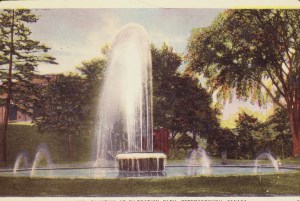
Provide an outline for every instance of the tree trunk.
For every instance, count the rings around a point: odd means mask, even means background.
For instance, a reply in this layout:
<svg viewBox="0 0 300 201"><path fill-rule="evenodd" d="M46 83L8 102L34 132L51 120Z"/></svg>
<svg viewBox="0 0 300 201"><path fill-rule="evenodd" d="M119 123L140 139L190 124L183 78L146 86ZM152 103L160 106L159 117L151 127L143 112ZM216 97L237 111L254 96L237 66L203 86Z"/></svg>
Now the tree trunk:
<svg viewBox="0 0 300 201"><path fill-rule="evenodd" d="M284 159L285 158L284 147L283 138L281 138L281 150L282 148L281 153L282 151L281 158Z"/></svg>
<svg viewBox="0 0 300 201"><path fill-rule="evenodd" d="M13 56L14 30L14 10L12 10L12 20L10 38L10 56L8 73L7 84L7 94L5 107L4 124L3 132L2 145L3 150L2 155L3 161L6 165L7 161L7 134L9 115L10 105L11 97L12 79L12 72Z"/></svg>
<svg viewBox="0 0 300 201"><path fill-rule="evenodd" d="M193 138L192 147L193 149L197 149L198 147L198 145L196 139L196 135L193 131Z"/></svg>
<svg viewBox="0 0 300 201"><path fill-rule="evenodd" d="M292 153L294 157L296 157L300 155L300 143L299 141L300 131L298 128L298 132L294 131L295 132L294 134L292 130L293 140L293 151Z"/></svg>
<svg viewBox="0 0 300 201"><path fill-rule="evenodd" d="M177 134L176 133L175 131L170 131L171 133L170 143L171 145L171 149L174 150L176 149L176 142L175 138Z"/></svg>
<svg viewBox="0 0 300 201"><path fill-rule="evenodd" d="M71 134L69 134L67 139L68 153L68 161L71 162L72 149L71 138Z"/></svg>
<svg viewBox="0 0 300 201"><path fill-rule="evenodd" d="M227 164L227 148L225 151L224 149L221 153L222 162L220 163L223 165Z"/></svg>
<svg viewBox="0 0 300 201"><path fill-rule="evenodd" d="M289 112L289 117L291 130L293 142L293 148L292 153L294 157L296 157L300 155L300 121L299 115L295 115L295 114L300 113L300 109L299 111L293 111Z"/></svg>

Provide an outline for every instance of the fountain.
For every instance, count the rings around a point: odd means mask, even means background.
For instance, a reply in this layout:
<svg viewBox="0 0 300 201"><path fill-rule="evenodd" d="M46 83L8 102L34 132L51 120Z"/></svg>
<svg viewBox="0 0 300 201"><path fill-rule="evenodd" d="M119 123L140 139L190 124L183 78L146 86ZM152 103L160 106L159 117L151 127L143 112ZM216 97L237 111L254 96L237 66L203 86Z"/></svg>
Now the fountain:
<svg viewBox="0 0 300 201"><path fill-rule="evenodd" d="M254 162L254 170L253 170L256 175L258 172L258 168L261 166L258 164L259 160L266 159L264 160L269 160L277 173L279 170L278 164L274 157L269 153L268 152L264 152L264 153L259 154L256 158Z"/></svg>
<svg viewBox="0 0 300 201"><path fill-rule="evenodd" d="M95 167L102 167L107 166L112 160L118 159L119 171L134 172L138 172L143 171L147 172L156 171L163 171L165 168L165 162L166 156L162 153L153 153L153 140L152 134L153 130L152 121L152 68L151 55L148 38L145 29L139 25L133 24L129 24L123 28L115 38L111 51L103 85L101 92L98 109L96 131L96 138L97 146Z"/></svg>
<svg viewBox="0 0 300 201"><path fill-rule="evenodd" d="M198 148L190 151L184 165L170 165L166 166L165 161L165 155L161 153L144 152L134 153L135 152L118 154L116 157L118 158L118 167L89 167L75 166L71 168L62 166L53 166L50 155L46 145L43 144L38 147L31 171L24 169L16 174L17 169L22 163L22 159L26 165L27 156L26 152L19 154L16 161L14 171L4 170L0 171L0 175L29 176L33 176L59 178L76 178L80 177L89 178L109 178L132 177L142 177L144 178L156 176L158 177L163 176L170 177L177 176L204 175L208 175L212 174L216 176L219 175L248 175L253 172L253 166L245 165L212 165L210 160L203 148ZM279 169L275 159L268 153L263 153L258 156L255 161L256 173L258 172L257 169L259 167L260 176L265 174L274 172L274 168L266 166L259 166L258 161L262 159L268 159L273 162L273 167L275 167L275 172L286 172L300 168L282 167ZM44 160L45 160L47 167L45 168L38 168L38 166Z"/></svg>
<svg viewBox="0 0 300 201"><path fill-rule="evenodd" d="M47 168L51 170L52 168L53 170L53 167L50 153L47 146L44 144L40 144L38 148L36 153L32 167L31 174L31 176L34 176L35 171L38 165L42 160L43 159L45 159L47 164Z"/></svg>
<svg viewBox="0 0 300 201"><path fill-rule="evenodd" d="M210 160L207 155L204 149L200 147L196 149L194 149L192 150L189 157L188 156L187 163L186 161L188 167L187 171L187 175L191 175L200 174L200 169L199 167L200 165L202 170L201 173L204 174L210 174L211 172L210 164L211 164Z"/></svg>
<svg viewBox="0 0 300 201"><path fill-rule="evenodd" d="M13 172L13 174L16 174L20 167L20 165L23 163L21 162L25 163L23 164L25 169L27 169L29 166L29 161L28 163L29 157L29 155L27 151L22 151L24 152L19 153L17 156L14 167Z"/></svg>

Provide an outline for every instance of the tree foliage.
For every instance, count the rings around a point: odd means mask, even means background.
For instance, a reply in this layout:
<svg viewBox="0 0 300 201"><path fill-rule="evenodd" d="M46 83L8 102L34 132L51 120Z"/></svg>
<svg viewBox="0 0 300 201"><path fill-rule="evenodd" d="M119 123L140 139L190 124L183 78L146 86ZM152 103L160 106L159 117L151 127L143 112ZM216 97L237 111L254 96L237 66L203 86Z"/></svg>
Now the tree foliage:
<svg viewBox="0 0 300 201"><path fill-rule="evenodd" d="M87 108L88 106L88 115L86 121L89 122L91 129L92 127L93 130L94 126L95 117L98 105L99 98L102 85L102 82L104 78L104 74L106 67L107 59L106 57L104 58L97 58L93 59L90 61L83 62L81 66L78 67L80 74L84 81L84 85L86 89L82 95L85 97Z"/></svg>
<svg viewBox="0 0 300 201"><path fill-rule="evenodd" d="M85 122L86 116L85 98L83 95L86 89L83 83L83 80L78 76L71 76L57 75L56 80L51 83L47 86L45 86L43 91L40 96L39 100L35 102L34 118L34 122L38 127L40 131L50 131L61 135L65 135L68 149L67 153L69 161L71 160L71 136L75 134L83 134L83 131L85 131L87 126Z"/></svg>
<svg viewBox="0 0 300 201"><path fill-rule="evenodd" d="M79 76L75 76L71 75L67 76L60 74L62 75L57 75L55 81L48 84L50 85L44 86L43 92L40 97L39 101L36 102L35 106L34 117L35 117L34 121L38 126L41 131L48 130L54 131L60 134L71 133L76 133L81 131L80 127L83 121L85 112L83 107L84 97L82 91L86 90L83 84L83 80Z"/></svg>
<svg viewBox="0 0 300 201"><path fill-rule="evenodd" d="M172 123L171 114L172 110L171 105L174 99L174 85L176 79L179 75L178 69L181 64L181 58L178 54L174 52L172 48L165 44L159 49L152 45L151 48L152 63L153 75L153 111L154 127L161 127L170 128Z"/></svg>
<svg viewBox="0 0 300 201"><path fill-rule="evenodd" d="M30 38L31 32L27 24L37 22L38 17L31 12L31 10L25 9L6 9L0 11L0 78L2 83L0 92L5 95L5 112L3 134L2 144L3 150L3 160L6 161L6 137L10 103L12 99L18 109L27 114L32 114L32 106L31 102L35 101L38 88L35 87L32 81L35 75L36 68L40 62L55 64L55 59L47 54L50 48L36 40Z"/></svg>
<svg viewBox="0 0 300 201"><path fill-rule="evenodd" d="M208 79L207 85L214 91L218 91L218 98L228 100L232 99L232 94L236 93L239 99L249 99L253 102L258 101L259 105L262 105L269 101L275 103L285 111L289 118L293 140L293 155L300 155L300 63L300 37L299 33L300 29L300 10L227 10L218 17L210 27L194 29L189 40L188 49L188 71L193 71L201 73Z"/></svg>
<svg viewBox="0 0 300 201"><path fill-rule="evenodd" d="M207 93L205 89L201 87L198 80L186 74L179 72L179 68L181 64L181 58L178 54L174 52L172 48L165 44L159 49L152 46L151 50L152 54L153 70L153 75L154 115L154 127L165 127L171 131L171 144L174 148L180 145L185 146L190 143L190 146L196 146L196 136L206 137L210 134L212 134L214 130L218 125L214 112L211 108L212 99L210 94ZM192 140L187 134L188 133L192 134Z"/></svg>
<svg viewBox="0 0 300 201"><path fill-rule="evenodd" d="M263 138L265 136L269 136L270 134L273 136L266 138L269 139L273 139L266 145L262 144L262 146L270 146L270 148L276 155L282 157L280 158L285 158L291 155L292 151L292 146L291 131L289 123L289 120L284 111L280 108L276 108L274 113L268 120L265 124L265 126L269 129L266 129L268 135L262 134Z"/></svg>
<svg viewBox="0 0 300 201"><path fill-rule="evenodd" d="M257 142L255 136L255 132L256 134L259 130L261 125L257 118L256 118L245 113L241 113L243 114L240 114L238 119L237 122L237 127L235 130L237 137L236 137L238 144L238 151L237 149L238 154L237 155L243 158L252 159L256 155L257 149Z"/></svg>
<svg viewBox="0 0 300 201"><path fill-rule="evenodd" d="M259 153L266 152L270 152L275 155L284 158L291 154L291 145L292 141L290 135L290 130L289 123L288 119L283 111L277 108L274 114L265 122L260 121L255 117L244 112L239 114L239 118L236 122L238 126L232 131L235 133L237 145L236 152L236 157L241 158L254 159Z"/></svg>
<svg viewBox="0 0 300 201"><path fill-rule="evenodd" d="M1 23L0 32L0 63L1 69L0 73L2 82L5 89L3 92L8 92L8 88L11 87L9 93L17 105L18 109L29 114L32 112L32 105L29 104L35 97L34 83L32 81L35 76L36 68L41 62L55 64L55 59L46 53L51 49L44 44L42 44L38 41L33 40L30 38L31 32L27 25L30 23L34 23L38 21L38 17L29 10L25 9L18 9L16 10L4 10L0 12L0 25Z"/></svg>
<svg viewBox="0 0 300 201"><path fill-rule="evenodd" d="M237 154L238 144L237 137L233 131L233 130L226 128L219 128L219 129L215 131L214 135L212 135L208 136L208 143L209 145L207 150L213 155L218 156L222 155L224 152L226 156L226 158L236 158Z"/></svg>
<svg viewBox="0 0 300 201"><path fill-rule="evenodd" d="M103 59L95 59L87 62L83 62L79 69L81 73L80 75L73 74L67 75L57 75L55 81L51 82L47 85L44 85L39 97L34 106L34 122L38 127L40 131L48 131L66 136L66 143L68 151L68 159L71 160L71 135L80 135L84 138L85 136L90 134L94 131L95 123L95 117L99 94L100 90L99 90L103 76L106 61Z"/></svg>

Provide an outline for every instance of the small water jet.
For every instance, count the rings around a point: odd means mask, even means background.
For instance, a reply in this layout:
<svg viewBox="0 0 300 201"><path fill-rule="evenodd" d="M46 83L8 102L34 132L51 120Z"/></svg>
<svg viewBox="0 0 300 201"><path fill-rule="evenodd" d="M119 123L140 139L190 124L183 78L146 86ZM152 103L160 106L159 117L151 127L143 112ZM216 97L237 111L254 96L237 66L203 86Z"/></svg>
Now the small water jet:
<svg viewBox="0 0 300 201"><path fill-rule="evenodd" d="M111 160L118 159L119 171L160 171L164 170L166 156L161 153L153 153L153 140L152 109L152 65L150 48L147 34L145 30L142 26L135 24L129 24L123 28L115 38L112 47L107 68L105 74L105 79L101 91L96 122L98 122L96 128L96 138L97 146L95 167L101 167L106 166Z"/></svg>
<svg viewBox="0 0 300 201"><path fill-rule="evenodd" d="M40 144L42 145L39 145L36 153L32 167L31 174L31 176L34 176L35 171L38 166L39 162L40 163L44 158L47 164L47 169L53 169L53 165L50 153L47 146L44 144ZM50 173L51 175L51 170Z"/></svg>
<svg viewBox="0 0 300 201"><path fill-rule="evenodd" d="M22 161L25 169L29 168L29 155L27 151L22 151L24 152L19 153L17 156L14 167L13 171L13 175L14 173L15 175L20 168L20 166L22 163Z"/></svg>
<svg viewBox="0 0 300 201"><path fill-rule="evenodd" d="M256 175L258 172L258 168L259 170L260 165L258 164L260 160L269 160L277 173L279 170L278 163L276 159L269 153L268 152L264 152L264 153L259 154L254 161L254 170L253 170Z"/></svg>
<svg viewBox="0 0 300 201"><path fill-rule="evenodd" d="M211 162L204 149L200 147L196 149L193 149L187 159L187 163L186 161L188 167L187 171L187 175L204 174L211 174L211 170L210 166ZM201 165L201 168L200 167ZM200 171L201 170L201 173Z"/></svg>

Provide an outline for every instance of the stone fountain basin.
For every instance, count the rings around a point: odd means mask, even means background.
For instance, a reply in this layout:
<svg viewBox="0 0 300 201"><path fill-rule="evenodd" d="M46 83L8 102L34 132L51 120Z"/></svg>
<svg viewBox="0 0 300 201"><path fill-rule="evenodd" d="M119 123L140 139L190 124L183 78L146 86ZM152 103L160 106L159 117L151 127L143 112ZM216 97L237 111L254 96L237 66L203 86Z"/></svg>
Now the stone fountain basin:
<svg viewBox="0 0 300 201"><path fill-rule="evenodd" d="M167 177L186 176L209 175L216 176L239 175L256 175L254 172L254 166L236 166L228 165L226 166L212 166L209 174L203 173L204 167L200 166L166 166L165 171L161 172L151 172L147 173L143 172L137 173L132 173L128 174L120 171L115 167L109 167L97 168L93 167L87 168L88 167L80 168L64 168L46 169L40 168L35 170L34 177L41 177L64 178L111 178L134 177L146 178L153 177ZM294 170L299 170L299 167L280 167L278 172L275 171L274 167L268 166L261 166L258 170L257 174L264 175L264 174L281 173L286 173L290 172ZM23 176L30 177L31 173L31 169L21 169L16 172L16 174L13 174L13 170L1 170L0 175L7 176ZM191 167L193 169L192 174L188 174Z"/></svg>
<svg viewBox="0 0 300 201"><path fill-rule="evenodd" d="M138 173L143 172L149 173L150 172L161 172L165 171L166 161L166 155L162 153L148 152L133 152L129 153L123 153L116 155L116 158L118 162L118 165L119 171L124 172Z"/></svg>

